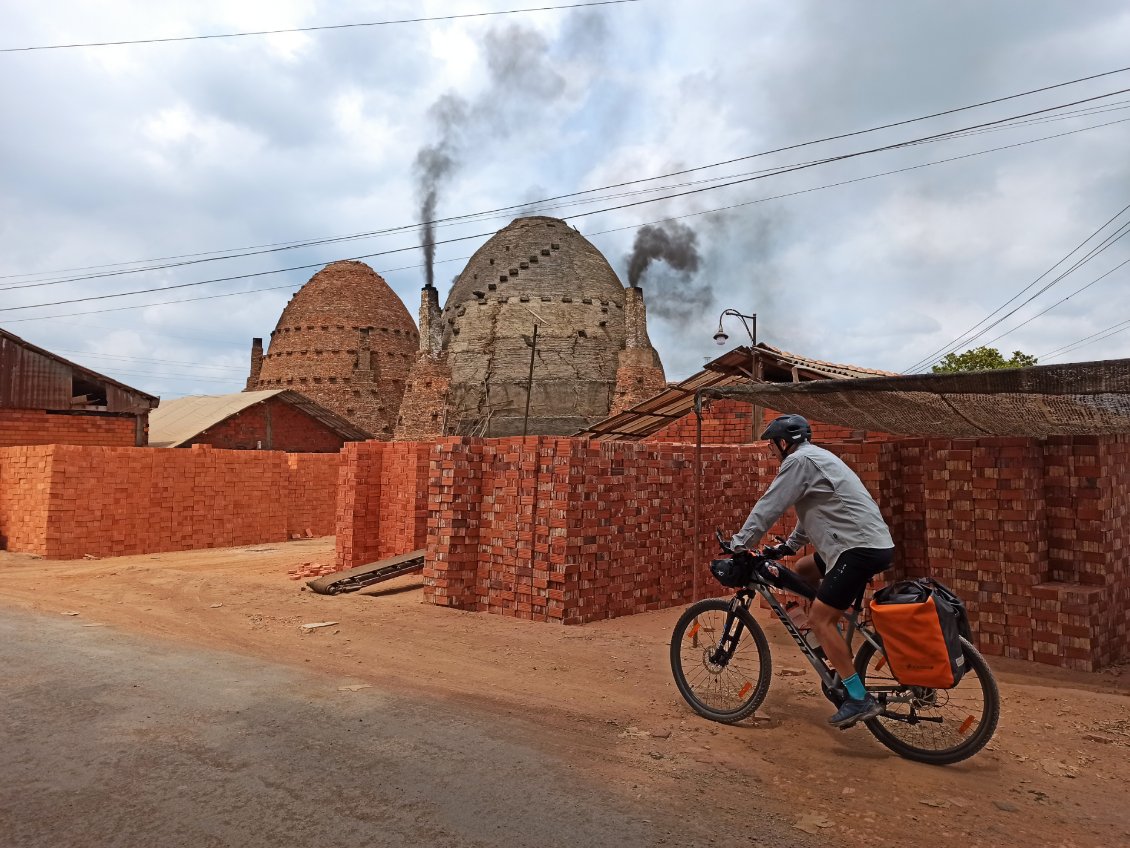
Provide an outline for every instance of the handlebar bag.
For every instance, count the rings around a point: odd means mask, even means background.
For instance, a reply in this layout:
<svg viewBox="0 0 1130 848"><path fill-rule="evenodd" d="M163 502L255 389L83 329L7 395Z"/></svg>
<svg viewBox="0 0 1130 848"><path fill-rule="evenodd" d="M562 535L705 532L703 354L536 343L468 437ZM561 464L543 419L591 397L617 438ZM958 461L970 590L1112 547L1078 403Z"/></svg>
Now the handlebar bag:
<svg viewBox="0 0 1130 848"><path fill-rule="evenodd" d="M882 639L884 651L893 674L901 684L939 689L947 689L957 685L966 670L961 640L962 631L968 631L963 603L949 589L929 578L923 578L895 583L876 592L870 604L872 622Z"/></svg>
<svg viewBox="0 0 1130 848"><path fill-rule="evenodd" d="M738 552L729 559L717 559L712 561L710 567L711 572L721 585L730 588L740 588L746 586L752 578L754 561L748 553Z"/></svg>

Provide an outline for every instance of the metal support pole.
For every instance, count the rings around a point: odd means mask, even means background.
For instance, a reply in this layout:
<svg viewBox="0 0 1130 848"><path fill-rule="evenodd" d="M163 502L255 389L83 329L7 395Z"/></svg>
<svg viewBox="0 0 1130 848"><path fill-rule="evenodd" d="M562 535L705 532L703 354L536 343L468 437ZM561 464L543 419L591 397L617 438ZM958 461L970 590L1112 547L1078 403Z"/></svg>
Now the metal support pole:
<svg viewBox="0 0 1130 848"><path fill-rule="evenodd" d="M698 592L698 577L701 566L699 559L702 546L701 523L702 460L702 390L698 389L695 393L694 410L696 418L696 442L694 496L694 543L692 559L693 574L692 579L692 593L691 602L697 600Z"/></svg>
<svg viewBox="0 0 1130 848"><path fill-rule="evenodd" d="M538 328L538 324L534 323L527 386L527 396L526 398L522 437L527 435L529 413L532 390L532 384L535 361L537 338Z"/></svg>

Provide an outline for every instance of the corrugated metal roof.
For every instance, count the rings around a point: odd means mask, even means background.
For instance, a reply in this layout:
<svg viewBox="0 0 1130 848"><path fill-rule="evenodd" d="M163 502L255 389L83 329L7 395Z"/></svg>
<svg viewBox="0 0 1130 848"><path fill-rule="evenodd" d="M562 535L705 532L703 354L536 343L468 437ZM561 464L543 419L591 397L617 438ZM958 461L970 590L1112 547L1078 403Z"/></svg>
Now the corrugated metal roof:
<svg viewBox="0 0 1130 848"><path fill-rule="evenodd" d="M755 373L759 382L791 382L884 376L892 376L890 372L826 362L796 355L764 343L759 343L753 352L749 346L737 347L705 365L703 370L623 412L596 423L574 435L599 440L638 440L651 435L672 422L682 418L693 411L695 394L698 390L750 384Z"/></svg>
<svg viewBox="0 0 1130 848"><path fill-rule="evenodd" d="M212 396L191 396L165 401L149 417L149 446L154 447L177 447L194 438L206 430L254 405L275 397L304 411L336 432L348 441L360 441L372 438L371 434L353 425L345 419L297 392L286 389L276 389Z"/></svg>
<svg viewBox="0 0 1130 848"><path fill-rule="evenodd" d="M159 405L159 398L136 389L37 346L5 330L0 329L0 407L31 409L64 410L91 408L112 412L142 413ZM73 401L76 379L99 387L105 393L105 404L74 405Z"/></svg>

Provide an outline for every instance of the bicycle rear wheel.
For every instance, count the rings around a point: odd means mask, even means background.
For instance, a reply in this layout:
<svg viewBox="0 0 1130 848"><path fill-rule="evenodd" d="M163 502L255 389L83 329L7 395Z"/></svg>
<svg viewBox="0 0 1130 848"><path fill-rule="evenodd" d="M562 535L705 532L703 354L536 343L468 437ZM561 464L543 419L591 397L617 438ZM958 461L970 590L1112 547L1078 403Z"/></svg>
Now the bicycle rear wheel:
<svg viewBox="0 0 1130 848"><path fill-rule="evenodd" d="M725 632L731 603L724 599L708 599L696 603L685 611L675 626L670 645L670 657L673 675L681 694L695 711L706 718L723 723L735 723L754 713L766 696L771 680L771 658L764 632L746 609L740 607L731 621L729 634ZM719 644L728 635L736 641L732 651L720 650Z"/></svg>
<svg viewBox="0 0 1130 848"><path fill-rule="evenodd" d="M999 690L988 664L972 644L962 638L966 672L957 685L950 689L932 689L899 685L883 655L869 642L864 642L856 657L855 666L861 680L884 707L883 714L865 723L869 731L883 744L902 757L929 764L944 765L955 763L974 755L988 743L994 732L999 718L1000 704Z"/></svg>

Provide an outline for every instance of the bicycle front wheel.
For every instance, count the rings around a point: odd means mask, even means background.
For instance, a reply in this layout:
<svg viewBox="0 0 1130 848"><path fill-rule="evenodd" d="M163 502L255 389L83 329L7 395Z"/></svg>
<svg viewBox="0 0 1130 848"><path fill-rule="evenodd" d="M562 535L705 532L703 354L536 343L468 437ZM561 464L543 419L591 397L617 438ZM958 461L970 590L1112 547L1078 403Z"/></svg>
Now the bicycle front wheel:
<svg viewBox="0 0 1130 848"><path fill-rule="evenodd" d="M867 729L883 744L902 757L929 764L944 765L955 763L974 755L988 743L994 732L999 718L1000 702L999 690L988 664L974 646L963 638L962 643L966 672L957 685L949 689L932 689L902 685L897 682L884 655L869 642L864 642L855 659L856 670L861 680L884 707L882 715L866 722Z"/></svg>
<svg viewBox="0 0 1130 848"><path fill-rule="evenodd" d="M675 626L670 645L670 657L673 674L680 693L697 713L708 719L724 723L735 723L754 713L766 696L771 680L771 658L764 632L746 609L740 608L730 618L730 601L723 599L708 599L696 603L685 611ZM729 620L729 634L725 630Z"/></svg>

